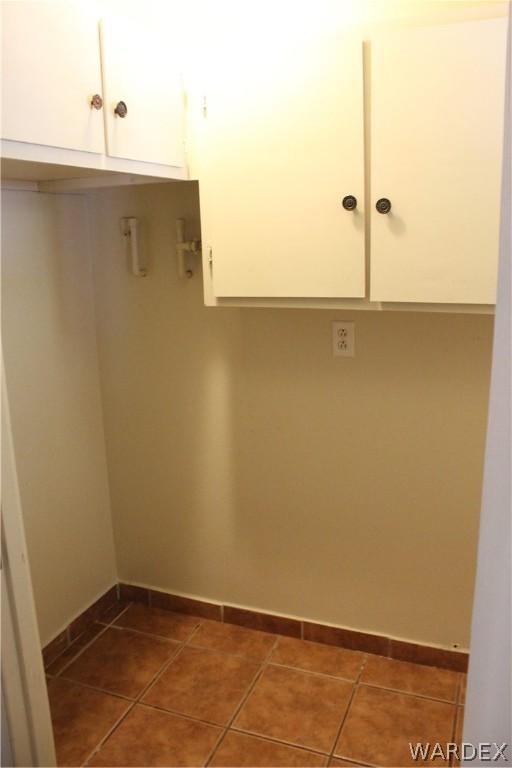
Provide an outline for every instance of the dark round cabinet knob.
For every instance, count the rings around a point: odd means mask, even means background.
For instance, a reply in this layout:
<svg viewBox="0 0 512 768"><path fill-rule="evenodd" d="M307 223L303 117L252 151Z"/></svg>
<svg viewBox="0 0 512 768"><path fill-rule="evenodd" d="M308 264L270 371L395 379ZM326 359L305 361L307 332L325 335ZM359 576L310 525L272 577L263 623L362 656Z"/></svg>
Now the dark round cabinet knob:
<svg viewBox="0 0 512 768"><path fill-rule="evenodd" d="M97 110L101 109L103 105L103 100L100 94L94 94L91 99L90 104L91 107Z"/></svg>
<svg viewBox="0 0 512 768"><path fill-rule="evenodd" d="M376 203L376 210L382 214L386 214L390 212L391 208L391 201L386 198L379 198Z"/></svg>
<svg viewBox="0 0 512 768"><path fill-rule="evenodd" d="M128 111L126 103L123 101L119 101L117 105L116 106L114 111L116 115L122 118L126 117Z"/></svg>
<svg viewBox="0 0 512 768"><path fill-rule="evenodd" d="M343 198L342 203L344 209L348 211L352 211L356 209L357 205L357 198L352 195L348 195Z"/></svg>

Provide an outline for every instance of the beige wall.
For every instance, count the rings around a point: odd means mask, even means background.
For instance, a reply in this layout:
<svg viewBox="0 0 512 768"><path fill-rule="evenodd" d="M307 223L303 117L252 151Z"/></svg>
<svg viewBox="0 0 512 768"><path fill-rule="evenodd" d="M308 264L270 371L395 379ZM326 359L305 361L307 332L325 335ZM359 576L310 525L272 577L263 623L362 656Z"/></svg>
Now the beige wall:
<svg viewBox="0 0 512 768"><path fill-rule="evenodd" d="M197 224L196 186L191 183L100 192L96 196L95 272L101 375L115 536L121 580L429 643L467 647L480 497L492 331L491 316L291 310L204 308L200 274L190 281L178 280L174 250L174 218L183 215ZM122 215L138 215L144 223L151 267L147 279L135 279L126 269L118 222ZM336 318L356 321L357 356L352 360L331 357L330 322Z"/></svg>
<svg viewBox="0 0 512 768"><path fill-rule="evenodd" d="M91 269L87 238L87 213L83 197L5 191L2 196L2 260L3 344L19 482L41 640L43 645L117 580L110 511L99 384Z"/></svg>

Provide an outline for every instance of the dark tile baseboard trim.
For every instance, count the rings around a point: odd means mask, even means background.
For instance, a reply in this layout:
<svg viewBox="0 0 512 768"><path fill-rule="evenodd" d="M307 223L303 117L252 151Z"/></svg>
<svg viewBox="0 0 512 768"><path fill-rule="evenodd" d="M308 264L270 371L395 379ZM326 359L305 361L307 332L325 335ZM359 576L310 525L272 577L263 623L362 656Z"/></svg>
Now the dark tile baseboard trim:
<svg viewBox="0 0 512 768"><path fill-rule="evenodd" d="M463 672L467 672L469 653L407 642L388 637L271 614L198 600L138 586L122 583L111 589L84 612L42 650L46 667L118 600L125 602L138 602L154 607L198 616L209 619L238 625L266 632L274 633L380 655L394 659Z"/></svg>
<svg viewBox="0 0 512 768"><path fill-rule="evenodd" d="M263 613L247 609L243 609L226 605L223 606L224 622L238 625L261 631L284 635L297 638L302 638L302 622L298 620L282 616Z"/></svg>

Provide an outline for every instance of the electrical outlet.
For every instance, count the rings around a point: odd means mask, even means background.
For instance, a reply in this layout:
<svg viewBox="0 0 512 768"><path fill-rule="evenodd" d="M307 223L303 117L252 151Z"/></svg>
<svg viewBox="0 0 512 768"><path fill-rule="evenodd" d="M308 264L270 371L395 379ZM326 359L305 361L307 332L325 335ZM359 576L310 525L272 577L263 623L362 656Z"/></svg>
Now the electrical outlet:
<svg viewBox="0 0 512 768"><path fill-rule="evenodd" d="M355 323L351 322L332 322L332 336L333 356L350 357L355 357Z"/></svg>

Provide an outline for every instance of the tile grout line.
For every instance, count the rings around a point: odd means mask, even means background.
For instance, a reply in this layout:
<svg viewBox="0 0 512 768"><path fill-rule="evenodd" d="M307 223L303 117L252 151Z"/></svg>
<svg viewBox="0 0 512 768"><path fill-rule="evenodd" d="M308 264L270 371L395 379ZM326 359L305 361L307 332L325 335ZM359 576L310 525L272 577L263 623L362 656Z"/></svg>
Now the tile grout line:
<svg viewBox="0 0 512 768"><path fill-rule="evenodd" d="M131 713L137 704L142 704L142 698L157 681L164 672L180 654L185 646L193 635L198 631L201 624L201 620L197 625L185 643L179 644L171 656L143 688L136 698L132 701L132 705L99 742L82 765L86 766L93 756L98 753L106 742L113 734L130 713Z"/></svg>
<svg viewBox="0 0 512 768"><path fill-rule="evenodd" d="M451 701L447 699L443 699L430 696L412 691L408 691L397 688L391 688L381 685L364 681L359 683L361 686L383 690L391 693L403 695L443 704L453 705L457 705L456 701Z"/></svg>
<svg viewBox="0 0 512 768"><path fill-rule="evenodd" d="M221 734L216 744L209 754L204 766L208 766L223 742L232 726L234 721L262 675L266 666L263 662L260 667L252 681L246 690L242 695L241 699L234 712L234 713L225 726L221 726L222 730Z"/></svg>
<svg viewBox="0 0 512 768"><path fill-rule="evenodd" d="M364 669L368 659L368 655L365 655L362 661L360 669L355 681L352 691L345 713L342 718L335 737L332 748L329 755L328 764L330 764L334 757L337 746L340 740L343 728L348 718L349 712L356 695Z"/></svg>
<svg viewBox="0 0 512 768"><path fill-rule="evenodd" d="M234 733L249 736L264 741L268 741L278 745L292 748L296 750L319 756L327 760L329 757L329 752L321 752L318 748L309 746L292 741L288 741L254 731L242 730L244 729L234 726L232 726L229 730Z"/></svg>
<svg viewBox="0 0 512 768"><path fill-rule="evenodd" d="M241 653L232 653L222 650L217 649L202 645L191 643L188 647L198 650L216 654L229 657L240 659L257 664L263 664L264 662L260 659L254 658Z"/></svg>
<svg viewBox="0 0 512 768"><path fill-rule="evenodd" d="M100 741L89 754L86 759L82 764L82 766L87 766L89 762L100 750L103 745L117 729L126 718L132 711L136 705L136 701L132 701L131 706L127 709L107 732Z"/></svg>
<svg viewBox="0 0 512 768"><path fill-rule="evenodd" d="M137 701L136 704L141 707L163 713L171 715L205 725L219 729L223 732L224 726L216 722L181 712L180 710L165 708L161 706L142 701Z"/></svg>
<svg viewBox="0 0 512 768"><path fill-rule="evenodd" d="M299 744L295 742L278 739L276 737L251 731L244 730L233 725L229 730L235 734L248 736L265 742L267 741L277 745L292 748L296 750L311 754L327 759L329 758L329 752L323 752L316 748Z"/></svg>
<svg viewBox="0 0 512 768"><path fill-rule="evenodd" d="M456 705L454 709L454 716L452 725L451 738L453 744L456 740L456 735L458 716L458 704L460 689L462 682L462 677L459 682L459 686L457 692L457 700ZM450 757L449 763L450 767L455 765L455 758L452 754Z"/></svg>
<svg viewBox="0 0 512 768"><path fill-rule="evenodd" d="M247 688L233 714L224 728L224 730L215 746L210 753L205 763L205 766L209 766L217 751L220 747L234 722L244 705L253 691L256 685L261 678L276 647L279 640L279 635L275 635L274 641L271 647L261 663L261 665L253 680Z"/></svg>
<svg viewBox="0 0 512 768"><path fill-rule="evenodd" d="M322 672L315 671L307 668L280 663L273 661L269 661L268 665L294 671L299 671L307 675L313 675L327 678L331 680L339 680L353 684L354 684L357 678L352 679L338 675Z"/></svg>
<svg viewBox="0 0 512 768"><path fill-rule="evenodd" d="M456 693L456 704L458 705L460 700L460 696L462 688L462 673L458 673L458 681Z"/></svg>
<svg viewBox="0 0 512 768"><path fill-rule="evenodd" d="M209 766L211 761L220 747L224 740L229 729L221 727L220 732L214 745L210 751L207 755L202 765Z"/></svg>
<svg viewBox="0 0 512 768"><path fill-rule="evenodd" d="M452 736L451 740L454 744L456 740L456 734L459 710L458 709L462 687L462 675L460 672L458 682L456 693L456 702L455 711L452 728ZM450 766L455 766L455 756L451 755L449 763Z"/></svg>
<svg viewBox="0 0 512 768"><path fill-rule="evenodd" d="M124 631L129 632L153 639L167 642L172 643L176 643L180 645L184 645L186 641L181 640L174 638L162 635L152 633L126 626L115 624L110 624L105 627L119 631ZM194 628L195 633L196 628Z"/></svg>
<svg viewBox="0 0 512 768"><path fill-rule="evenodd" d="M183 650L187 647L191 639L198 631L201 626L202 621L199 621L198 625L195 627L186 641L179 643L175 651L145 686L137 697L135 703L142 703L142 699L157 682L164 673L178 657L182 654Z"/></svg>
<svg viewBox="0 0 512 768"><path fill-rule="evenodd" d="M89 683L80 682L70 678L63 675L59 677L55 676L51 679L58 679L59 678L75 685L104 694L129 702L130 704L135 703L135 700L123 694L113 693L112 691L88 684Z"/></svg>
<svg viewBox="0 0 512 768"><path fill-rule="evenodd" d="M69 660L64 665L57 673L53 674L48 672L48 669L61 658L64 653L72 648L73 643L68 646L48 667L45 671L45 674L51 677L58 677L86 650L101 636L103 635L112 624L115 621L127 610L129 606L127 606L108 624L98 621L93 623L95 623L103 627L90 641L80 648L74 656Z"/></svg>

